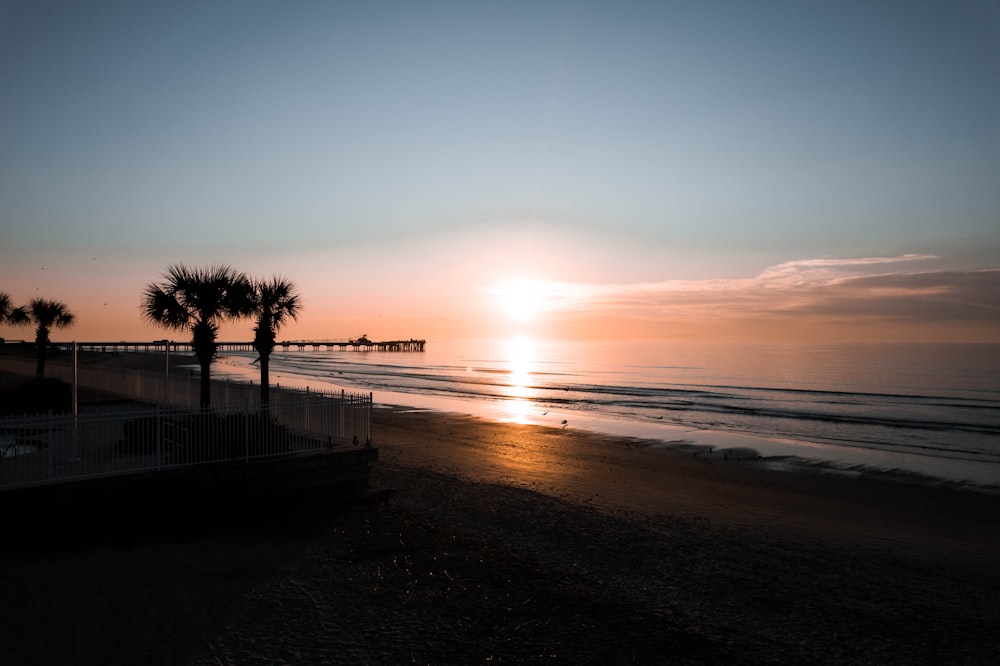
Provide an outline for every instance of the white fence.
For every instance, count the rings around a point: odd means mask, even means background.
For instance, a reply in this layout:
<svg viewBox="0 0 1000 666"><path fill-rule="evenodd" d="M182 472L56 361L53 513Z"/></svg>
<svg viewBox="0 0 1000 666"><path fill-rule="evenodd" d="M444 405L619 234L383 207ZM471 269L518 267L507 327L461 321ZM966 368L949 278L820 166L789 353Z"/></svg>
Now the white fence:
<svg viewBox="0 0 1000 666"><path fill-rule="evenodd" d="M87 407L77 413L0 418L0 489L65 480L147 470L284 456L338 446L371 445L372 394L334 394L271 388L269 406L259 405L259 386L228 382L212 382L213 408L198 409L199 387L198 378L168 377L132 370L80 368L77 383L91 395L107 399L124 396L151 404L118 405L111 408ZM14 367L19 359L1 359L0 370L22 373L26 368ZM52 364L45 376L62 378L73 369Z"/></svg>

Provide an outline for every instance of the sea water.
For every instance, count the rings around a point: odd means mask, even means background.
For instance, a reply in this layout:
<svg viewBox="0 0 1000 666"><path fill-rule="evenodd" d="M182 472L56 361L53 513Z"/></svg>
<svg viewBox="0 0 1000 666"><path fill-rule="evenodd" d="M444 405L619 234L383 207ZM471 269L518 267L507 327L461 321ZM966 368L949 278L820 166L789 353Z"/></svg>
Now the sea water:
<svg viewBox="0 0 1000 666"><path fill-rule="evenodd" d="M779 464L805 465L844 472L875 470L1000 489L1000 344L735 344L624 342L556 342L519 337L497 340L429 341L423 353L280 348L271 357L271 384L330 390L372 391L376 403L459 412L504 421L588 429L720 453L731 447ZM256 378L255 354L226 354L214 371L219 376Z"/></svg>

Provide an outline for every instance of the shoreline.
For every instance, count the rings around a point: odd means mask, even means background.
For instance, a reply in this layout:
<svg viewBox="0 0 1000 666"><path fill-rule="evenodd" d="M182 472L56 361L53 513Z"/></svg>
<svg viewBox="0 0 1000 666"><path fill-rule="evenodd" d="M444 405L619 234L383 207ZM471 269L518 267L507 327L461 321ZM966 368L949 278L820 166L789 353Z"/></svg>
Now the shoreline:
<svg viewBox="0 0 1000 666"><path fill-rule="evenodd" d="M961 488L989 494L1000 493L1000 464L955 457L927 456L912 452L862 446L822 439L804 440L735 430L707 429L641 418L631 418L552 407L545 409L526 400L514 399L481 400L397 391L380 390L376 394L376 404L399 409L421 409L441 413L458 413L495 422L571 428L610 436L650 440L684 451L726 452L745 458L760 457L773 466L801 473L827 473L847 476L880 475L895 483L914 483ZM255 379L253 369L242 363L248 357L236 354L222 360L227 369L220 373L236 379ZM359 390L354 386L338 384L334 377L327 381L313 377L296 377L291 386L336 390ZM272 370L272 382L276 376Z"/></svg>
<svg viewBox="0 0 1000 666"><path fill-rule="evenodd" d="M455 413L497 422L558 428L564 427L614 437L648 440L656 446L694 453L732 455L745 459L758 458L760 463L795 473L813 473L836 474L850 477L875 475L893 483L908 483L964 489L987 494L1000 494L1000 465L987 465L981 461L921 455L905 452L845 445L830 441L812 441L775 437L739 431L704 429L675 424L553 408L542 410L520 400L487 401L381 390L376 395L376 405L402 410L415 409L439 413ZM339 385L335 381L307 380L303 378L291 386L354 390L358 387ZM253 373L241 363L224 360L229 376L239 379L253 379ZM246 359L246 356L234 355L230 359Z"/></svg>

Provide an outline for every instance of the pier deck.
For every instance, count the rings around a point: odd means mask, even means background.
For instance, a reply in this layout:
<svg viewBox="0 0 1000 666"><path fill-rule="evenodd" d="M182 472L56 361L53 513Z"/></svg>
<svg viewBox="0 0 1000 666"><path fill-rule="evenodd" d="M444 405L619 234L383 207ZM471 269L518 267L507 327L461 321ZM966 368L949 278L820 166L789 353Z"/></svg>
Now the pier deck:
<svg viewBox="0 0 1000 666"><path fill-rule="evenodd" d="M418 352L425 351L426 340L420 339L396 340L388 341L372 341L363 337L346 341L332 340L289 340L277 342L277 347L284 351L295 350L327 350L336 349L342 351ZM168 344L170 352L185 353L193 353L191 342L182 341L156 340L136 342L123 341L111 342L75 342L79 351L121 352L166 352ZM222 341L217 343L219 351L254 351L251 341ZM52 343L58 349L71 350L74 343L70 342Z"/></svg>

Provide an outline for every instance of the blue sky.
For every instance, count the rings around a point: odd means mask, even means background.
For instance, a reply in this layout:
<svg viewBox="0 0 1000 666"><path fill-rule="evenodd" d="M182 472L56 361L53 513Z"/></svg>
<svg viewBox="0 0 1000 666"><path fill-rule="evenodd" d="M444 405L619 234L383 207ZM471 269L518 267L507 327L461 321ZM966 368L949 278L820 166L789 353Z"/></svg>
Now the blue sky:
<svg viewBox="0 0 1000 666"><path fill-rule="evenodd" d="M467 333L475 305L503 279L534 280L538 291L573 284L591 294L682 281L753 280L777 266L822 259L885 273L972 272L1000 268L1000 5L986 0L873 2L16 2L0 1L0 288L23 300L43 291L82 310L114 308L115 335L133 318L140 290L170 263L228 262L250 272L285 274L299 283L308 305L302 333L348 333L386 316L395 326ZM997 328L996 276L989 272L971 318ZM332 283L349 292L365 284L367 299L327 294ZM97 314L80 318L81 335L100 332ZM663 307L636 315L654 329ZM127 337L147 336L136 319ZM861 263L908 255L924 259ZM939 302L924 302L927 317Z"/></svg>

